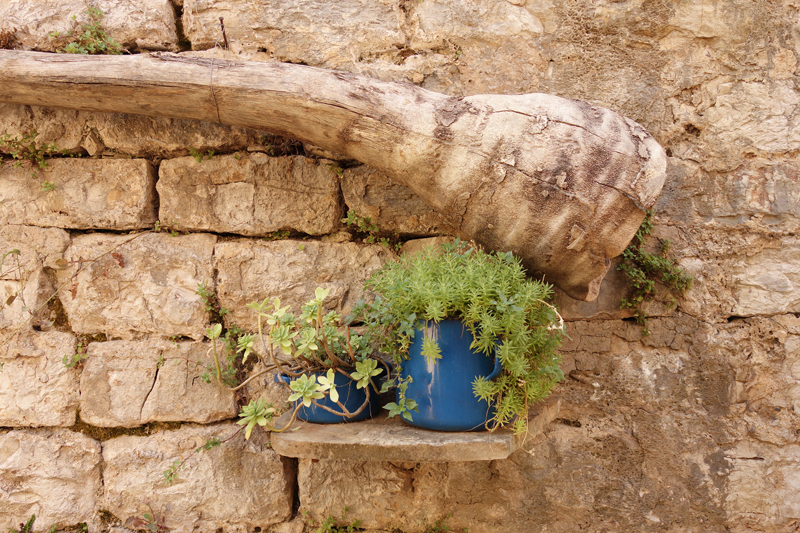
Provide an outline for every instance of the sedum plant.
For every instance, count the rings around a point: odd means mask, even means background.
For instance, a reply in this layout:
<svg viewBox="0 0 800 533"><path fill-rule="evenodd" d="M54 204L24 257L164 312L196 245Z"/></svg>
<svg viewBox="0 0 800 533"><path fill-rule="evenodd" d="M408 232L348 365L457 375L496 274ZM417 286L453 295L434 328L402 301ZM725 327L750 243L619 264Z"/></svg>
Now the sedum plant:
<svg viewBox="0 0 800 533"><path fill-rule="evenodd" d="M510 253L485 253L458 240L439 249L430 248L418 256L404 256L386 265L366 283L375 294L374 301L361 307L367 322L382 340L381 350L392 355L397 366L402 367L412 339L427 321L439 322L444 319L460 319L475 337L471 348L489 355L496 352L503 366L503 373L491 382L479 377L473 384L474 394L496 407L496 414L486 427L511 426L518 432L526 431L528 407L546 397L564 375L559 367L560 357L556 352L563 334L563 321L555 308L546 301L553 295L549 284L528 279L519 260ZM391 416L398 414L409 417L414 405L413 399L404 397L402 383L396 383L400 391L398 403L387 405ZM421 352L430 362L449 355L440 351L435 341L425 339Z"/></svg>
<svg viewBox="0 0 800 533"><path fill-rule="evenodd" d="M313 405L347 419L358 415L369 405L370 385L375 389L374 378L384 372L373 357L374 349L368 337L352 333L349 326L342 323L338 314L332 311L323 314L323 302L330 290L317 287L314 298L302 306L300 315L296 316L288 311L289 306L282 307L278 297L248 304L258 315L258 333L239 336L237 350L245 363L251 356L256 358L263 369L232 390L237 390L264 373L276 371L291 378L289 383L280 382L292 392L288 400L297 402L289 423L283 428L274 428L272 421L277 409L261 400L253 400L241 410L239 424L246 426L246 439L257 425L276 432L284 431L292 425L300 408ZM340 401L334 378L337 373L354 380L358 389L366 389L366 401L357 409L351 412ZM212 342L212 352L216 366L217 380L221 383L221 369L216 344L222 329L219 323L206 330ZM338 410L316 402L327 397L338 406Z"/></svg>

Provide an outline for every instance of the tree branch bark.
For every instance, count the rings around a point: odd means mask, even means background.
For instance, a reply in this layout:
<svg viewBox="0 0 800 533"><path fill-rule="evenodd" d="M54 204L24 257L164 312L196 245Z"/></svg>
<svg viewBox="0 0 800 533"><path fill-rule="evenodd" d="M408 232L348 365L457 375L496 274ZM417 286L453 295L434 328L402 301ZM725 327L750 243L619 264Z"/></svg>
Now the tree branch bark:
<svg viewBox="0 0 800 533"><path fill-rule="evenodd" d="M461 235L497 251L514 251L533 274L541 274L575 299L594 300L611 259L623 251L659 195L665 179L666 157L658 143L638 124L608 109L544 94L449 97L406 83L384 82L359 75L292 64L241 62L158 53L129 56L88 56L0 50L0 102L200 120L264 130L309 142L368 164L411 189L457 228Z"/></svg>

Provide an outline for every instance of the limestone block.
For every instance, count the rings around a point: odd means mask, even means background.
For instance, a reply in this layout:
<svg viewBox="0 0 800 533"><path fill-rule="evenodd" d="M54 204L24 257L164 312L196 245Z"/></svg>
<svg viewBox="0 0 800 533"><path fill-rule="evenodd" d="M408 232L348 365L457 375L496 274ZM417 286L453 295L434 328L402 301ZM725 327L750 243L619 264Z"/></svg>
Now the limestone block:
<svg viewBox="0 0 800 533"><path fill-rule="evenodd" d="M177 50L177 38L174 9L169 0L145 0L134 2L119 0L99 0L89 5L103 10L102 24L109 37L131 50ZM35 3L25 2L3 2L0 6L0 19L4 20L6 27L17 27L16 38L22 50L56 51L72 40L66 33L79 28L78 23L88 22L86 2L79 0L42 0ZM50 35L55 32L59 33L58 38Z"/></svg>
<svg viewBox="0 0 800 533"><path fill-rule="evenodd" d="M661 196L653 208L659 219L676 223L703 224L711 221L728 225L744 223L756 217L771 225L780 224L795 227L800 221L800 169L795 161L780 161L775 163L764 160L748 160L731 172L721 173L703 171L698 164L676 158L670 158L668 176Z"/></svg>
<svg viewBox="0 0 800 533"><path fill-rule="evenodd" d="M451 233L455 230L441 216L426 205L421 198L405 187L394 183L390 179L371 168L362 165L344 171L341 186L345 204L361 216L368 217L383 231L395 232L406 235L425 235Z"/></svg>
<svg viewBox="0 0 800 533"><path fill-rule="evenodd" d="M145 334L188 336L197 340L203 338L206 320L203 300L195 293L199 284L212 282L212 255L216 237L208 234L196 234L173 237L165 234L143 233L136 236L118 236L102 234L88 234L76 238L64 254L69 267L58 271L59 283L71 282L59 295L74 332L91 335L103 332L110 337L128 339ZM88 262L99 257L93 264Z"/></svg>
<svg viewBox="0 0 800 533"><path fill-rule="evenodd" d="M0 376L0 426L8 427L19 426L71 426L75 424L79 397L79 369L66 367L62 361L64 355L72 356L75 352L77 343L75 337L67 333L51 331L47 332L31 332L18 335L2 348L3 355Z"/></svg>
<svg viewBox="0 0 800 533"><path fill-rule="evenodd" d="M693 250L692 256L680 258L680 264L694 279L692 288L680 300L680 308L693 315L715 321L726 319L731 316L748 317L762 314L769 315L797 312L800 307L800 274L796 268L800 258L800 241L794 237L774 237L768 238L753 231L743 236L732 234L730 239L721 239L719 246L737 246L741 253L717 255L715 248Z"/></svg>
<svg viewBox="0 0 800 533"><path fill-rule="evenodd" d="M253 310L246 308L247 304L254 301L260 302L267 298L279 297L282 305L289 305L294 313L299 313L301 305L313 297L316 287L328 288L330 292L324 303L325 309L336 310L344 317L362 295L363 283L388 260L395 255L389 249L379 245L361 245L354 243L330 243L310 241L284 240L269 242L228 242L218 244L215 249L215 268L218 272L217 281L217 293L221 306L232 311L228 317L232 322L249 331L257 331L257 317Z"/></svg>
<svg viewBox="0 0 800 533"><path fill-rule="evenodd" d="M200 162L190 156L162 162L159 170L160 220L169 221L189 230L234 233L245 235L262 235L282 229L287 229L310 234L330 233L341 227L342 209L337 175L328 168L329 162L309 159L298 156L272 158L262 153L216 157Z"/></svg>
<svg viewBox="0 0 800 533"><path fill-rule="evenodd" d="M123 436L105 442L103 448L104 472L104 507L125 523L143 513L143 502L149 502L154 512L165 517L167 527L174 533L184 532L213 533L220 527L225 531L248 531L256 527L263 528L289 519L292 514L294 468L269 449L264 432L254 431L250 439L245 441L243 433L224 443L207 451L203 450L190 457L191 453L213 436L225 441L242 427L231 423L208 426L184 425L181 429L156 433L147 437ZM172 486L165 484L163 474L173 463L185 459L186 463Z"/></svg>
<svg viewBox="0 0 800 533"><path fill-rule="evenodd" d="M20 327L29 330L34 326L46 328L50 325L49 309L44 308L39 313L34 312L51 296L55 289L44 271L45 268L57 268L57 262L61 259L70 241L69 235L61 229L49 229L11 224L0 226L0 256L7 254L1 261L0 274L0 331L11 331Z"/></svg>
<svg viewBox="0 0 800 533"><path fill-rule="evenodd" d="M145 160L92 159L51 159L46 169L32 169L26 164L21 168L11 165L4 165L0 170L0 223L21 223L33 225L78 229L105 229L126 230L152 227L156 219L155 168ZM53 190L43 190L42 185L45 181L54 184Z"/></svg>
<svg viewBox="0 0 800 533"><path fill-rule="evenodd" d="M466 0L433 0L416 5L414 10L415 30L410 44L414 48L439 48L444 42L456 40L463 42L475 41L486 42L499 42L509 39L529 40L542 35L545 31L542 21L524 6L503 0L491 0L479 2L473 2Z"/></svg>
<svg viewBox="0 0 800 533"><path fill-rule="evenodd" d="M395 1L387 0L347 0L336 2L319 2L308 0L279 0L271 3L269 9L264 9L261 3L255 0L232 2L210 2L206 0L184 0L183 23L184 31L194 50L210 49L220 37L219 16L224 17L228 41L233 52L251 55L263 48L278 61L301 62L311 65L335 68L358 61L362 57L370 57L403 45L405 38L400 27L401 15Z"/></svg>
<svg viewBox="0 0 800 533"><path fill-rule="evenodd" d="M416 53L400 61L407 70L416 73L417 80L412 73L410 81L420 82L424 88L448 94L504 94L536 92L542 72L549 66L544 51L537 41L545 35L546 25L552 32L551 7L533 5L547 2L530 2L530 7L502 0L488 0L480 2L465 0L435 0L415 4L411 9L408 47Z"/></svg>
<svg viewBox="0 0 800 533"><path fill-rule="evenodd" d="M780 80L769 84L754 82L724 83L713 105L703 113L703 137L711 151L704 159L709 159L704 165L708 169L722 168L731 170L737 167L747 153L768 154L791 152L800 148L800 129L797 125L797 112L800 97L795 90L792 80Z"/></svg>
<svg viewBox="0 0 800 533"><path fill-rule="evenodd" d="M225 389L216 382L206 383L200 377L206 370L207 365L214 365L209 344L189 342L176 343L160 340L149 340L140 342L122 341L95 342L89 344L85 366L80 378L81 393L80 397L81 419L90 424L103 427L134 427L150 422L188 421L202 423L214 422L235 417L237 413L233 393Z"/></svg>
<svg viewBox="0 0 800 533"><path fill-rule="evenodd" d="M274 136L265 135L259 131L206 122L114 113L96 113L43 107L0 104L0 134L8 134L17 139L33 130L37 132L36 141L41 146L55 144L57 148L71 153L85 150L91 156L113 152L139 158L169 158L189 155L191 147L201 153L216 152L231 152L250 148L267 151Z"/></svg>
<svg viewBox="0 0 800 533"><path fill-rule="evenodd" d="M728 495L725 501L725 510L731 522L760 528L767 526L775 528L787 525L800 518L800 500L796 497L800 491L800 446L794 445L779 447L756 441L741 441L726 452L726 459L729 463L730 473L728 479Z"/></svg>
<svg viewBox="0 0 800 533"><path fill-rule="evenodd" d="M0 436L0 528L7 529L27 520L32 514L36 515L36 531L48 530L52 526L65 527L91 521L101 489L101 448L98 442L81 434L63 429L41 431L13 430Z"/></svg>
<svg viewBox="0 0 800 533"><path fill-rule="evenodd" d="M209 150L221 153L252 148L266 150L270 138L259 131L207 122L114 113L88 113L90 123L106 148L112 151L131 155L135 157L159 158L169 158L189 155L190 149L194 149L199 153L207 154Z"/></svg>
<svg viewBox="0 0 800 533"><path fill-rule="evenodd" d="M41 147L55 145L57 149L73 153L81 148L84 133L89 113L71 110L0 103L0 134L8 134L13 139L19 139L23 136L33 131L37 132L36 139L37 145ZM9 147L0 147L0 152L9 153Z"/></svg>
<svg viewBox="0 0 800 533"><path fill-rule="evenodd" d="M307 517L319 523L329 516L341 516L344 506L348 508L346 517L362 520L361 527L367 529L413 531L426 530L438 520L452 513L447 522L450 531L460 531L464 528L477 533L489 533L493 531L526 532L524 518L516 514L524 506L521 491L521 474L515 464L509 460L444 463L418 463L367 461L348 461L299 459L298 478L300 512L308 512Z"/></svg>

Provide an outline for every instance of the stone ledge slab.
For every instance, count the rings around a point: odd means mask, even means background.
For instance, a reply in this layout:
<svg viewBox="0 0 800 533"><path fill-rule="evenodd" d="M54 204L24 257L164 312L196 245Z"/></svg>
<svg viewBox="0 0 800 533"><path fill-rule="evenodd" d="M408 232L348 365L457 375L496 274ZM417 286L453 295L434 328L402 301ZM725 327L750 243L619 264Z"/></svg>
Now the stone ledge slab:
<svg viewBox="0 0 800 533"><path fill-rule="evenodd" d="M0 527L4 530L15 527L35 513L37 531L45 531L52 526L62 527L73 526L82 522L91 522L101 490L101 448L98 442L81 434L62 429L45 431L13 430L0 436Z"/></svg>
<svg viewBox="0 0 800 533"><path fill-rule="evenodd" d="M242 427L231 423L207 426L186 425L176 431L162 431L146 437L124 436L106 441L103 446L104 474L104 507L125 523L148 509L142 504L149 501L153 511L165 516L167 528L174 533L214 533L220 528L225 531L253 531L254 526L262 528L288 520L292 514L295 474L294 466L270 450L264 432L256 430L247 442L242 432L220 446L188 456L213 436L225 441ZM177 479L171 486L164 483L164 473L175 461L187 460Z"/></svg>
<svg viewBox="0 0 800 533"><path fill-rule="evenodd" d="M314 297L316 287L329 288L330 292L324 303L326 309L335 310L343 316L350 311L362 294L364 282L387 261L395 255L388 248L378 245L361 245L354 243L329 243L314 241L285 240L269 242L257 242L247 241L219 243L215 249L215 267L218 271L217 282L217 293L221 306L231 311L227 318L244 329L250 331L257 331L257 317L254 311L245 306L252 301L262 302L265 298L280 297L282 305L289 305L294 313L298 313L305 302Z"/></svg>
<svg viewBox="0 0 800 533"><path fill-rule="evenodd" d="M80 397L81 419L92 425L104 427L134 427L150 422L184 421L206 423L235 418L237 412L233 393L223 388L215 381L206 384L200 377L206 370L206 365L213 365L209 344L203 343L152 340L143 342L113 341L89 344L87 361L80 378L81 393Z"/></svg>
<svg viewBox="0 0 800 533"><path fill-rule="evenodd" d="M144 233L137 236L117 236L102 234L90 234L76 237L65 253L69 268L57 271L60 284L73 280L59 295L74 333L92 335L104 332L109 337L129 340L145 334L154 334L164 336L187 336L199 341L203 338L207 318L202 299L195 293L199 283L212 283L212 255L216 237L208 234L196 234L174 237L164 234ZM89 261L114 248L113 252L105 255L89 266Z"/></svg>
<svg viewBox="0 0 800 533"><path fill-rule="evenodd" d="M384 412L375 418L367 421L336 424L316 424L301 422L297 431L273 434L271 438L273 449L283 456L308 459L367 461L435 462L484 461L504 459L519 448L523 439L509 430L503 429L492 432L439 432L417 428L404 423L398 417L388 418ZM556 418L560 410L560 400L555 396L536 406L530 413L528 439L543 432L546 425ZM276 423L277 427L282 427L289 421L290 413L285 413Z"/></svg>
<svg viewBox="0 0 800 533"><path fill-rule="evenodd" d="M157 218L155 192L156 171L147 160L95 159L51 159L46 170L33 168L26 163L21 168L7 163L0 168L0 223L20 223L38 226L80 229L108 229L119 230L142 229L152 227ZM42 190L43 182L50 182L55 186L52 190Z"/></svg>
<svg viewBox="0 0 800 533"><path fill-rule="evenodd" d="M159 219L192 231L209 231L258 236L285 229L311 234L331 233L341 227L343 208L340 201L338 177L327 167L331 162L314 160L299 156L269 157L261 152L217 157L199 162L191 156L162 162L159 171L160 177L157 187L161 199Z"/></svg>
<svg viewBox="0 0 800 533"><path fill-rule="evenodd" d="M79 369L67 368L61 360L64 355L70 356L76 352L77 341L72 334L52 331L48 332L30 332L18 335L7 345L0 350L3 358L3 366L0 372L0 427L29 426L56 426L67 427L75 424L79 398Z"/></svg>

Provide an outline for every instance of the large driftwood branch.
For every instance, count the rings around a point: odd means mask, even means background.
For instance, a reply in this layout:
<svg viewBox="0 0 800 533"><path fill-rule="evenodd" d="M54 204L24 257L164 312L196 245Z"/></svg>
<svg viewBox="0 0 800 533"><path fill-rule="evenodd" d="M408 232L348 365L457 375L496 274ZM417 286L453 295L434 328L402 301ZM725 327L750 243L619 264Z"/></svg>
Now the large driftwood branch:
<svg viewBox="0 0 800 533"><path fill-rule="evenodd" d="M531 271L540 273L575 299L594 300L610 261L624 250L660 192L665 178L666 157L662 148L640 125L610 110L545 94L448 97L405 83L384 82L358 75L290 64L239 62L193 58L165 53L129 56L83 56L0 50L0 102L211 121L273 132L303 140L371 165L412 190L459 229L462 236L473 239L491 249L516 252Z"/></svg>

